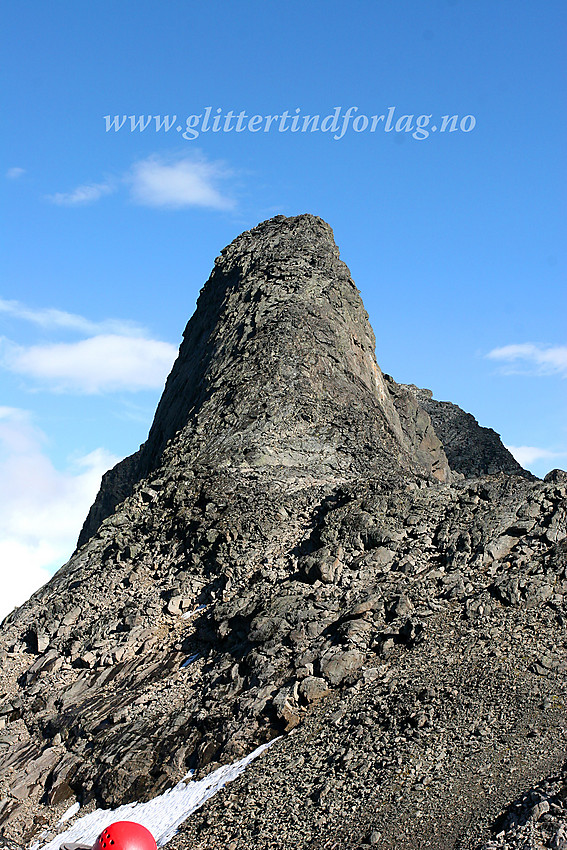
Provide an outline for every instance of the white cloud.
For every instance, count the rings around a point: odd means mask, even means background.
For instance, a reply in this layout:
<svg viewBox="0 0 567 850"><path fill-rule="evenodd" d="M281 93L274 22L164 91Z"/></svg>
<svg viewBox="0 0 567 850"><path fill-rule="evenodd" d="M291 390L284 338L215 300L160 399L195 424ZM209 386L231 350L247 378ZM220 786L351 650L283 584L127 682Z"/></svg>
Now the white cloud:
<svg viewBox="0 0 567 850"><path fill-rule="evenodd" d="M81 185L72 191L67 193L56 193L52 195L48 195L47 199L58 205L70 206L87 205L98 201L101 197L114 191L114 186L108 182L103 183L98 183L87 185Z"/></svg>
<svg viewBox="0 0 567 850"><path fill-rule="evenodd" d="M103 334L73 343L57 343L24 347L4 339L0 361L4 367L13 372L33 378L58 392L74 392L89 394L121 390L130 391L161 388L177 354L177 348L169 343L143 337L136 337L113 334Z"/></svg>
<svg viewBox="0 0 567 850"><path fill-rule="evenodd" d="M22 176L26 173L26 169L19 167L11 167L6 171L5 175L7 179L13 180L17 179Z"/></svg>
<svg viewBox="0 0 567 850"><path fill-rule="evenodd" d="M110 179L103 182L81 185L70 192L48 195L47 199L58 205L75 206L91 204L97 201L103 196L115 191L120 184L128 186L132 200L138 204L151 207L177 209L192 207L202 207L222 210L233 209L236 203L221 191L218 185L232 174L221 161L208 161L203 155L196 155L170 158L153 155L134 163L129 172L117 179Z"/></svg>
<svg viewBox="0 0 567 850"><path fill-rule="evenodd" d="M505 447L522 466L527 468L534 463L540 460L555 458L564 457L564 453L553 452L549 450L537 447L529 446L516 446L506 445Z"/></svg>
<svg viewBox="0 0 567 850"><path fill-rule="evenodd" d="M134 164L131 173L127 179L130 184L132 197L137 203L147 206L158 207L179 208L197 206L219 209L230 209L234 207L234 201L222 194L217 187L218 182L229 174L220 162L209 162L204 159L184 158L173 161L167 161L155 155Z"/></svg>
<svg viewBox="0 0 567 850"><path fill-rule="evenodd" d="M47 330L57 329L70 330L88 334L107 333L115 333L127 335L139 335L143 333L143 328L131 321L110 319L99 322L94 322L81 316L52 308L41 308L37 309L31 308L15 300L8 300L0 298L0 312L35 324Z"/></svg>
<svg viewBox="0 0 567 850"><path fill-rule="evenodd" d="M29 412L17 408L0 407L0 571L2 586L0 601L0 619L25 600L37 589L48 580L53 571L67 561L75 547L82 524L99 488L102 474L120 459L100 448L76 460L64 471L57 470L46 455L44 449L47 437L33 425Z"/></svg>
<svg viewBox="0 0 567 850"><path fill-rule="evenodd" d="M523 368L519 366L505 367L506 374L560 374L567 377L567 346L546 346L530 343L515 344L493 349L486 356L491 359L498 360L513 364L524 364Z"/></svg>

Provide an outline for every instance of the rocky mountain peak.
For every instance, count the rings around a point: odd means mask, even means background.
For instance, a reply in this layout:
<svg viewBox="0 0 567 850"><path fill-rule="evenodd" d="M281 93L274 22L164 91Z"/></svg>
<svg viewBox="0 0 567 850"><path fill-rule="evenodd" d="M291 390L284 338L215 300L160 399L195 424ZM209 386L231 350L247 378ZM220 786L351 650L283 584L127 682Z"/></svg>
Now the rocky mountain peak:
<svg viewBox="0 0 567 850"><path fill-rule="evenodd" d="M135 483L159 465L168 442L173 441L172 452L184 456L189 467L287 470L290 474L347 477L372 470L433 476L440 481L449 479L449 464L427 416L410 394L400 389L396 406L375 357L375 338L359 293L335 243L331 227L320 218L307 214L289 218L277 216L240 235L222 252L198 298L196 311L185 329L179 355L169 377L148 438L139 453L123 462L106 480L80 537L81 546Z"/></svg>
<svg viewBox="0 0 567 850"><path fill-rule="evenodd" d="M361 300L325 221L308 215L277 217L238 237L220 255L189 323L146 443L106 475L73 557L22 606L3 620L0 633L0 839L11 850L54 838L69 807L116 809L126 803L153 800L194 773L196 779L252 753L259 744L273 743L231 786L189 817L167 849L343 850L376 845L383 850L512 850L534 843L562 849L567 819L567 770L564 765L567 625L567 473L555 469L542 483L517 466L496 435L459 408L381 373L375 359L373 333Z"/></svg>

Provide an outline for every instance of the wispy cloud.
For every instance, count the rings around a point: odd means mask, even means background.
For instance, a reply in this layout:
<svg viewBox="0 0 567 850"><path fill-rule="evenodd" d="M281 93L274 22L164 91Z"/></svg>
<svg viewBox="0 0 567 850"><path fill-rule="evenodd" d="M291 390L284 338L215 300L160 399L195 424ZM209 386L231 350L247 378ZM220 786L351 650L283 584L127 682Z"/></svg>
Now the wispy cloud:
<svg viewBox="0 0 567 850"><path fill-rule="evenodd" d="M562 458L567 457L567 452L555 452L543 448L530 446L517 446L505 445L507 449L522 466L527 468L538 461L542 460L546 460L554 458Z"/></svg>
<svg viewBox="0 0 567 850"><path fill-rule="evenodd" d="M0 479L3 485L0 489L0 564L2 588L0 603L0 619L25 600L48 579L54 570L66 562L74 549L81 526L99 488L102 474L120 459L101 447L71 462L63 472L55 468L43 450L47 438L34 424L29 412L18 408L0 407Z"/></svg>
<svg viewBox="0 0 567 850"><path fill-rule="evenodd" d="M69 192L60 192L46 196L52 203L63 206L82 206L92 204L121 187L127 188L132 201L137 204L155 208L178 209L197 207L221 210L235 209L236 204L222 188L232 173L223 162L209 160L202 154L195 152L190 156L165 157L153 155L134 163L130 170L121 176L100 182L81 185Z"/></svg>
<svg viewBox="0 0 567 850"><path fill-rule="evenodd" d="M22 176L26 173L26 169L19 167L10 167L5 173L5 177L10 180L15 180Z"/></svg>
<svg viewBox="0 0 567 850"><path fill-rule="evenodd" d="M116 333L126 335L139 335L144 333L144 329L136 323L127 320L109 319L98 322L92 321L82 316L53 308L32 308L16 300L8 300L0 298L0 312L18 319L30 322L46 330L69 330L87 334L108 333Z"/></svg>
<svg viewBox="0 0 567 850"><path fill-rule="evenodd" d="M113 192L116 186L109 182L97 183L81 185L70 192L64 193L57 193L47 196L47 199L55 204L65 206L75 206L88 205L97 201L102 197Z"/></svg>
<svg viewBox="0 0 567 850"><path fill-rule="evenodd" d="M122 336L117 334L102 334L77 342L22 346L3 339L0 351L0 363L8 370L34 379L40 386L60 392L73 392L83 394L97 394L105 392L122 391L133 392L141 390L162 388L177 353L176 347L168 343L145 337Z"/></svg>
<svg viewBox="0 0 567 850"><path fill-rule="evenodd" d="M540 375L559 374L567 377L567 346L548 346L530 343L509 345L491 350L486 356L491 359L500 361L509 365L503 367L503 371L507 374L532 374Z"/></svg>
<svg viewBox="0 0 567 850"><path fill-rule="evenodd" d="M130 184L132 199L139 204L152 207L179 208L198 206L224 210L234 208L235 202L219 191L218 184L230 174L222 163L209 161L203 158L187 157L169 160L156 156L151 156L134 164L127 180Z"/></svg>

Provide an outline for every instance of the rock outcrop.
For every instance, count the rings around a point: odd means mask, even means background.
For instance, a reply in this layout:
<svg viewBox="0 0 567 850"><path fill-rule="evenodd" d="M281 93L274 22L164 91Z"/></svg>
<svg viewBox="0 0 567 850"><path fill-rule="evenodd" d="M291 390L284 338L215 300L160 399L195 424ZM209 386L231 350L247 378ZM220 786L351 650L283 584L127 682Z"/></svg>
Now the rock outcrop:
<svg viewBox="0 0 567 850"><path fill-rule="evenodd" d="M308 216L277 217L238 237L220 256L198 302L145 444L106 476L73 556L45 586L4 621L0 636L0 826L5 843L21 847L53 824L75 799L85 808L152 798L195 769L197 777L282 735L248 771L189 820L169 844L170 848L351 848L370 845L388 849L504 847L503 840L524 840L529 809L533 828L559 842L564 806L567 550L567 479L560 471L542 482L513 467L502 447L466 418L439 410L424 392L384 377L375 360L373 334L360 298L324 221Z"/></svg>
<svg viewBox="0 0 567 850"><path fill-rule="evenodd" d="M412 394L421 408L429 414L435 432L441 441L452 470L470 477L501 472L519 475L535 480L535 476L523 469L502 443L499 436L493 429L480 426L475 418L453 403L435 400L431 391L427 389L421 389L413 385L401 385Z"/></svg>

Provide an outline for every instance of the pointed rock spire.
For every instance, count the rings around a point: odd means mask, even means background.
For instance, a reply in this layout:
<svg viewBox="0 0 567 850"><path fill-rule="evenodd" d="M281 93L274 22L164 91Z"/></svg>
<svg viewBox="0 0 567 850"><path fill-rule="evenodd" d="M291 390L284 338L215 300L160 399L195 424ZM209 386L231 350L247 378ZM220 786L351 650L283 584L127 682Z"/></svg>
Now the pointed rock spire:
<svg viewBox="0 0 567 850"><path fill-rule="evenodd" d="M136 481L161 464L167 444L178 459L181 455L189 466L290 470L293 474L330 475L384 474L395 471L448 479L448 462L428 417L409 392L397 389L395 403L375 358L375 338L359 293L335 243L330 226L319 217L307 214L289 218L277 216L238 236L221 254L199 297L195 313L187 325L180 351L164 390L147 442L140 451L109 473L78 541L83 544Z"/></svg>

